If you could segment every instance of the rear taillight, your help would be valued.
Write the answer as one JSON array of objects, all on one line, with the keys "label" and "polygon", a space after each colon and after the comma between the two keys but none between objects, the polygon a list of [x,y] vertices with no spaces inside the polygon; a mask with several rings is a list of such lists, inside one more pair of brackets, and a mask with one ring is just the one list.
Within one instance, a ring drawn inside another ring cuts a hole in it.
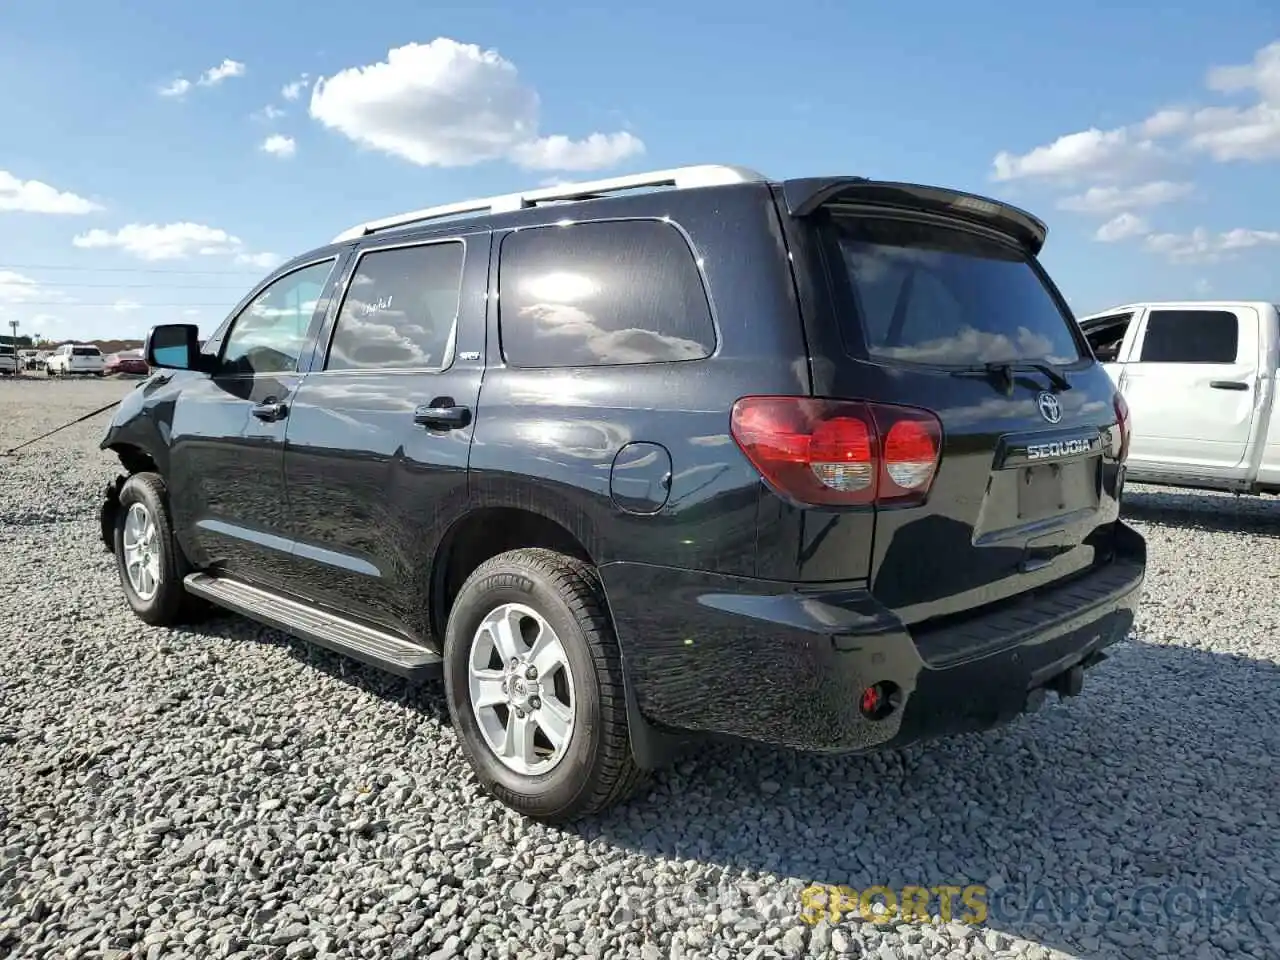
[{"label": "rear taillight", "polygon": [[1117,452],[1117,459],[1122,463],[1126,461],[1129,449],[1131,436],[1131,416],[1129,408],[1122,394],[1116,391],[1113,404],[1117,420],[1117,427],[1119,434],[1119,448]]},{"label": "rear taillight", "polygon": [[735,402],[731,414],[731,432],[736,442],[764,479],[782,494],[802,504],[820,506],[917,503],[925,500],[937,469],[941,447],[941,424],[935,415],[920,409],[862,402],[791,397],[746,397]]}]

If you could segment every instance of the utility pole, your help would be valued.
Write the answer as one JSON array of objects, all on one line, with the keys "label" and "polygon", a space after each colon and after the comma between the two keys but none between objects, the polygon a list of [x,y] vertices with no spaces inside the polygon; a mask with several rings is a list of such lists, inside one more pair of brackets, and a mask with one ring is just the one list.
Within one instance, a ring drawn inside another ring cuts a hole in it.
[{"label": "utility pole", "polygon": [[17,337],[17,333],[19,326],[19,321],[12,320],[8,322],[12,329],[12,338],[14,373],[15,377],[21,376],[21,363],[20,365]]}]

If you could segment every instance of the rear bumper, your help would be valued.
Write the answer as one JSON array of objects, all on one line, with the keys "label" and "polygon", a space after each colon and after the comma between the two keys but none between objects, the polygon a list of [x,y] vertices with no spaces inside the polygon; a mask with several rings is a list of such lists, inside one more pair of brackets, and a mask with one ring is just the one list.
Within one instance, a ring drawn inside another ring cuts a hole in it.
[{"label": "rear bumper", "polygon": [[[872,597],[864,584],[803,586],[630,563],[607,564],[600,568],[617,628],[629,685],[641,714],[653,724],[675,730],[722,735],[812,751],[857,752],[900,746],[945,735],[994,727],[1035,706],[1045,690],[1056,685],[1066,693],[1080,671],[1101,659],[1103,649],[1127,636],[1135,617],[1145,573],[1146,549],[1142,535],[1120,523],[1114,561],[1077,578],[948,627],[913,633]],[[896,688],[896,707],[886,718],[868,719],[859,708],[859,693],[874,683]]]}]

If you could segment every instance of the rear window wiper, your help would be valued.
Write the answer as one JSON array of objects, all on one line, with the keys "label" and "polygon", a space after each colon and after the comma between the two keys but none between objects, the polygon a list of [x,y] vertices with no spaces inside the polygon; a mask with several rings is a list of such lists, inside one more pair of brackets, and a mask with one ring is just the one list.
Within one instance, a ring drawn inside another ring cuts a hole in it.
[{"label": "rear window wiper", "polygon": [[1070,390],[1071,385],[1063,373],[1051,364],[1043,361],[990,361],[977,366],[961,368],[954,371],[957,375],[979,375],[995,379],[1000,389],[1007,393],[1011,390],[1014,382],[1013,371],[1020,369],[1031,369],[1044,374],[1050,381],[1053,387],[1060,391]]},{"label": "rear window wiper", "polygon": [[1043,373],[1057,390],[1064,391],[1071,389],[1071,384],[1064,374],[1056,367],[1046,361],[1028,361],[1019,365]]}]

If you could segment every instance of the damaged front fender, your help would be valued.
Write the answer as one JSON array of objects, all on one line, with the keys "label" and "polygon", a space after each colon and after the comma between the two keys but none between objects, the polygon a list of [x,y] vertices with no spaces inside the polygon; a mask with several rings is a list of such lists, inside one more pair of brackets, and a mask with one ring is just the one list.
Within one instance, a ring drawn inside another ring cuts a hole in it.
[{"label": "damaged front fender", "polygon": [[105,487],[99,513],[101,538],[108,552],[114,553],[114,534],[117,516],[120,504],[119,495],[124,483],[128,479],[124,475],[120,475]]}]

